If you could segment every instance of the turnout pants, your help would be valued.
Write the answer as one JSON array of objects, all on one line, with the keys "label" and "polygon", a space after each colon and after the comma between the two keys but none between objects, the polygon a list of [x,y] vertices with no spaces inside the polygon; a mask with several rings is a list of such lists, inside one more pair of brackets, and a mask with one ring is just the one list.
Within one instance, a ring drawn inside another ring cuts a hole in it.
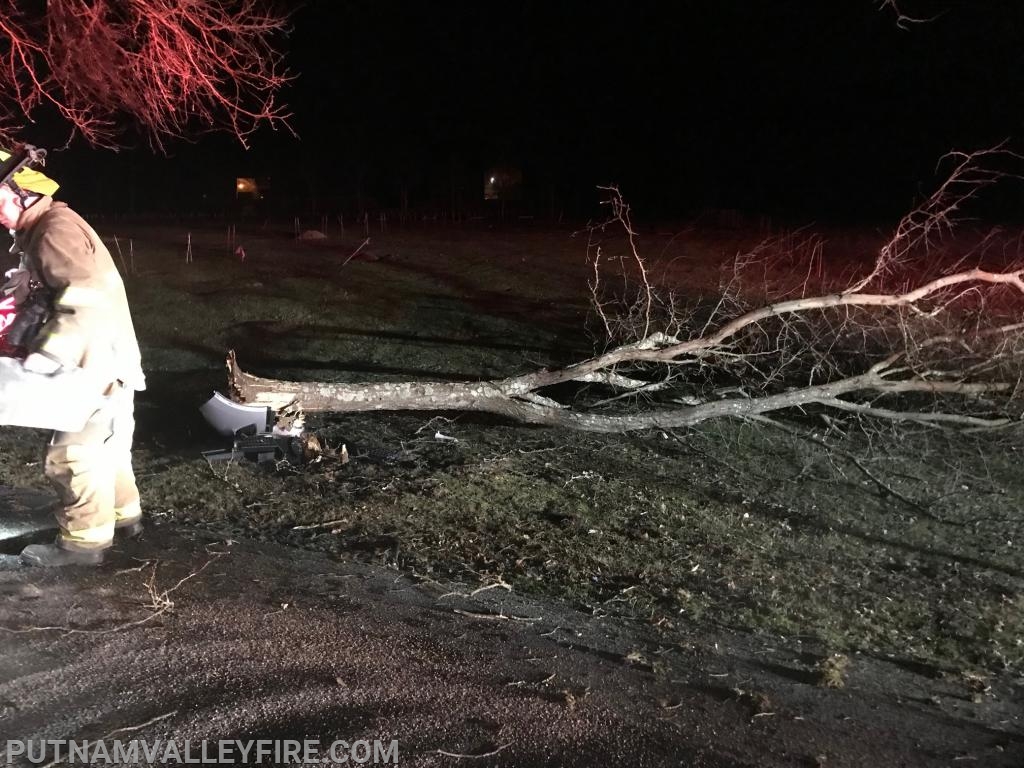
[{"label": "turnout pants", "polygon": [[58,545],[68,549],[105,549],[112,544],[116,524],[120,521],[129,523],[141,516],[140,498],[131,464],[131,449],[134,430],[134,391],[116,382],[116,389],[105,406],[91,417],[80,432],[55,432],[45,453],[45,473],[57,489],[61,501],[56,513],[59,528]]}]

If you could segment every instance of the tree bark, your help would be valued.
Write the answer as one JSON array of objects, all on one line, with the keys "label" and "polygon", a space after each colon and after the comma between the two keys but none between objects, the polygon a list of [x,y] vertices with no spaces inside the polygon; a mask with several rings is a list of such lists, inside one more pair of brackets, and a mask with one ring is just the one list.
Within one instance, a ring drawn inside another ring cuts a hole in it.
[{"label": "tree bark", "polygon": [[[1005,391],[1011,387],[1008,383],[886,381],[883,368],[877,366],[859,376],[755,398],[729,398],[676,407],[621,414],[590,413],[574,410],[532,392],[550,382],[565,381],[565,370],[539,372],[498,380],[471,382],[410,382],[346,383],[294,382],[259,377],[241,370],[232,351],[226,359],[231,397],[242,403],[265,405],[275,410],[296,405],[306,412],[349,412],[406,410],[486,412],[530,424],[565,427],[588,432],[617,433],[657,428],[670,429],[691,426],[707,420],[726,417],[742,418],[784,409],[815,404],[854,410],[857,404],[839,400],[840,396],[871,391],[876,393],[927,392],[938,394],[969,394]],[[1006,420],[980,419],[950,414],[943,421],[973,426],[1002,426]],[[936,422],[935,414],[918,414],[888,411],[885,418]]]}]

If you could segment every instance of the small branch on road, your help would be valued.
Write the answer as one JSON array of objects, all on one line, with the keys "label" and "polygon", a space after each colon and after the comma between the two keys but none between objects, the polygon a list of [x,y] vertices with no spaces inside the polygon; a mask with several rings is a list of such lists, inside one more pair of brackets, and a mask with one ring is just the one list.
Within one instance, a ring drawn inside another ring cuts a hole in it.
[{"label": "small branch on road", "polygon": [[474,754],[456,753],[438,749],[436,753],[440,755],[457,759],[478,759],[493,756],[498,754],[510,746],[511,746],[511,743],[507,743],[490,752]]}]

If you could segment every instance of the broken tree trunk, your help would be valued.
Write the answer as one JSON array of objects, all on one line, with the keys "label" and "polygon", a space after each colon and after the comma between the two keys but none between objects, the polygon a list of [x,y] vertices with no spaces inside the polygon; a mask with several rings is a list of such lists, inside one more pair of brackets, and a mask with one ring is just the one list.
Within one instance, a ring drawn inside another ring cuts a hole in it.
[{"label": "broken tree trunk", "polygon": [[[724,293],[711,316],[700,322],[682,322],[671,299],[669,317],[656,320],[657,296],[638,248],[628,209],[615,188],[609,188],[615,221],[625,230],[639,285],[636,301],[623,313],[631,340],[576,364],[487,381],[350,383],[293,382],[262,378],[242,371],[232,352],[227,359],[230,393],[239,402],[312,412],[411,410],[485,412],[528,423],[597,432],[682,428],[718,417],[748,418],[779,410],[812,406],[884,419],[976,428],[1003,426],[1016,419],[1017,405],[1008,410],[1024,379],[1024,324],[1015,303],[1024,293],[1024,268],[956,269],[929,275],[917,269],[905,279],[894,277],[918,250],[927,254],[934,236],[947,230],[959,205],[1003,175],[980,162],[1008,154],[998,148],[973,154],[953,153],[954,171],[932,196],[904,217],[865,278],[809,296],[805,284],[798,293],[753,305],[736,300],[727,311]],[[600,300],[602,246],[591,239],[587,245],[594,271],[591,287],[595,309],[608,332],[623,325]],[[593,384],[610,395],[568,405],[553,398],[555,384]],[[995,298],[991,312],[984,301]]]},{"label": "broken tree trunk", "polygon": [[[546,370],[499,380],[472,382],[410,382],[348,383],[294,382],[259,377],[241,370],[232,351],[227,358],[230,391],[236,401],[270,407],[276,411],[296,406],[307,412],[344,412],[410,410],[487,412],[531,424],[566,427],[584,431],[611,433],[657,428],[670,429],[691,426],[707,420],[725,417],[743,418],[789,408],[818,404],[898,420],[953,423],[968,426],[1002,426],[1008,421],[940,413],[908,413],[879,409],[840,399],[840,395],[868,392],[880,393],[925,392],[960,395],[1009,390],[1008,383],[929,382],[910,380],[887,381],[884,367],[876,366],[864,374],[829,383],[753,398],[731,398],[636,413],[610,414],[579,412],[533,392],[538,388],[567,378],[568,369]],[[598,377],[590,376],[585,380],[596,381]]]}]

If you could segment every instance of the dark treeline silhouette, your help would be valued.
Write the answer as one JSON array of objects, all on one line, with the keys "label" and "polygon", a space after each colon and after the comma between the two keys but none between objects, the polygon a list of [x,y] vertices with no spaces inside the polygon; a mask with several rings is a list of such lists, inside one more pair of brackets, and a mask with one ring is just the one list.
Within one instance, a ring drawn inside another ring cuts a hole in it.
[{"label": "dark treeline silhouette", "polygon": [[[600,200],[596,185],[614,183],[645,218],[676,218],[708,209],[801,220],[892,221],[928,192],[942,175],[935,166],[944,152],[994,146],[1024,129],[1024,13],[1016,5],[954,4],[932,21],[903,30],[875,3],[748,2],[641,4],[627,9],[613,2],[417,5],[391,0],[348,3],[312,2],[296,13],[288,60],[298,77],[287,94],[297,135],[265,130],[253,136],[249,152],[222,136],[169,147],[167,157],[154,156],[142,147],[111,154],[78,147],[53,157],[67,196],[82,207],[115,213],[201,212],[221,216],[237,210],[235,177],[270,178],[270,188],[257,208],[313,216],[387,211],[427,217],[528,216],[549,221],[593,218]],[[520,195],[500,206],[484,200],[484,181],[493,167],[516,167],[523,174]],[[1018,190],[988,198],[993,216],[1017,216],[1024,203]]]}]

